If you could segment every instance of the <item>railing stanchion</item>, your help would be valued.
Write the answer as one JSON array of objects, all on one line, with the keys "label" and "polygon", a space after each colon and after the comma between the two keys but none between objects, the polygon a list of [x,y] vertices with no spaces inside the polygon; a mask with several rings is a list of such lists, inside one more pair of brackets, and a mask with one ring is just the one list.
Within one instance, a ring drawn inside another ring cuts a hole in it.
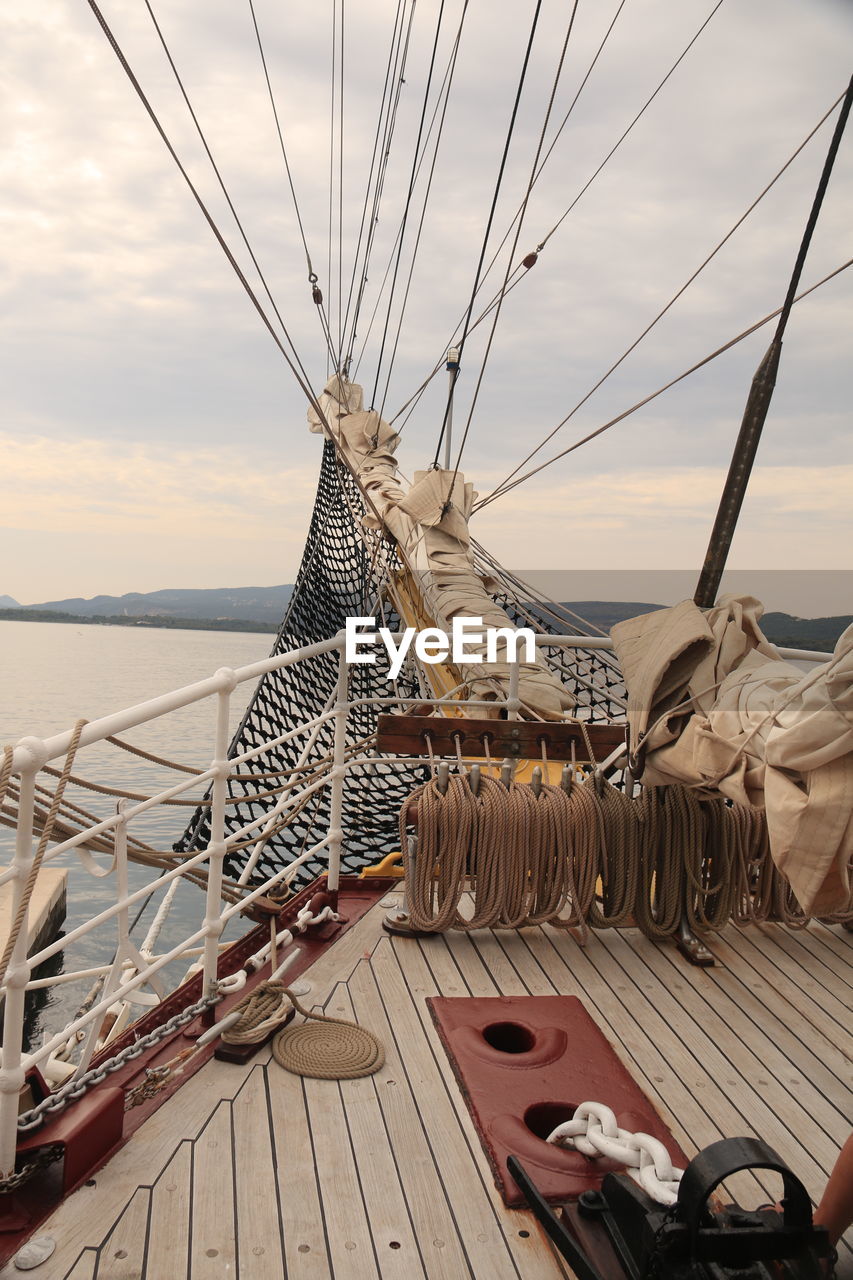
[{"label": "railing stanchion", "polygon": [[[0,1176],[6,1177],[14,1171],[17,1143],[17,1122],[19,1110],[19,1095],[26,1079],[22,1059],[25,988],[30,976],[30,967],[27,956],[29,909],[23,918],[5,976],[5,998],[3,1014],[3,1043],[0,1064]],[[35,778],[43,761],[37,750],[28,750],[29,759],[20,772],[19,815],[13,864],[16,873],[10,927],[16,918],[34,858],[33,833]],[[29,739],[17,745],[28,748],[40,746],[35,739]]]},{"label": "railing stanchion", "polygon": [[[223,864],[226,851],[225,830],[225,807],[227,795],[227,779],[230,765],[227,759],[230,695],[236,685],[234,672],[224,668],[216,673],[222,684],[217,696],[215,753],[213,767],[215,771],[211,794],[211,812],[207,894],[206,899],[204,959],[203,964],[203,996],[208,997],[214,995],[217,989],[219,942],[223,929],[221,892],[223,873]],[[215,1016],[212,1007],[206,1013],[211,1019]]]},{"label": "railing stanchion", "polygon": [[340,648],[334,722],[333,762],[330,803],[328,892],[337,895],[339,886],[343,839],[342,821],[344,783],[347,769],[346,762],[346,740],[348,721],[348,669],[345,646],[342,641]]}]

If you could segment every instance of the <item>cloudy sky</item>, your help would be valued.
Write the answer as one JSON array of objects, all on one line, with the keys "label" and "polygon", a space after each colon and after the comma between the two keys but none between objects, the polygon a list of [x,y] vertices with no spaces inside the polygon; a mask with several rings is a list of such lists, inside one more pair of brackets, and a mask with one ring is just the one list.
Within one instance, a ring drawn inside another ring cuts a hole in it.
[{"label": "cloudy sky", "polygon": [[[0,205],[3,232],[0,400],[0,591],[24,603],[81,595],[293,581],[310,515],[321,442],[306,431],[304,395],[243,291],[84,0],[2,1]],[[723,0],[695,45],[503,305],[461,465],[485,495],[579,403],[723,238],[846,88],[853,45],[853,7],[844,0]],[[382,365],[376,372],[389,295],[377,296],[400,225],[441,3],[418,0],[355,349],[367,397],[392,418],[436,364],[468,304],[536,3],[470,0],[394,365],[390,362],[433,152],[420,168],[407,224]],[[650,405],[481,511],[473,532],[512,569],[691,569],[700,565],[752,374],[772,334],[768,326]],[[853,268],[796,306],[787,330],[780,379],[730,562],[739,569],[853,569],[850,321]],[[151,0],[154,13],[284,322],[315,389],[327,376],[325,349],[247,0]],[[835,113],[670,312],[536,458],[542,461],[629,407],[781,305],[834,123]],[[548,147],[616,13],[616,25],[527,203],[514,263],[545,239],[716,5],[708,0],[580,0],[545,139]],[[329,248],[332,22],[340,33],[340,0],[309,6],[253,0],[309,250],[338,335],[338,146],[333,146],[331,270]],[[346,306],[397,4],[390,0],[346,0],[344,21],[342,292]],[[103,0],[103,13],[222,232],[254,286],[257,278],[181,97],[144,0]],[[527,188],[572,4],[544,0],[496,210],[489,260]],[[853,132],[847,132],[804,274],[806,288],[853,257]],[[407,475],[432,462],[443,408],[443,372],[405,423],[399,457]],[[453,419],[457,442],[468,418],[490,327],[486,322],[469,337]],[[462,0],[444,0],[428,122],[462,17]],[[503,280],[508,244],[480,296],[488,301]]]}]

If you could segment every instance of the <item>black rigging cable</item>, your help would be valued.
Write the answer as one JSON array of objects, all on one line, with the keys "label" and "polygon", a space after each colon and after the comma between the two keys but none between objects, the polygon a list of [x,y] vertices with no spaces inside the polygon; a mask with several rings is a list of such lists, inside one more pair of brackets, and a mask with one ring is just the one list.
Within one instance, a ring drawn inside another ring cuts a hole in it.
[{"label": "black rigging cable", "polygon": [[248,0],[259,52],[281,151],[307,264],[308,280],[318,312],[326,344],[330,355],[334,355],[328,321],[322,301],[317,304],[317,291],[318,278],[313,267],[291,170],[289,163],[281,125],[273,91],[262,40],[254,6],[253,0]]},{"label": "black rigging cable", "polygon": [[404,0],[397,0],[397,6],[389,51],[371,155],[371,159],[362,209],[352,272],[349,285],[344,324],[345,332],[349,332],[349,320],[353,292],[358,274],[358,263],[360,258],[368,205],[379,148],[387,97],[389,113],[392,96],[391,86],[394,81],[396,61],[395,48],[399,51],[402,45],[403,17]]},{"label": "black rigging cable", "polygon": [[[440,108],[441,116],[426,188],[419,227],[413,253],[416,256],[421,234],[426,205],[430,193],[438,151],[443,131],[453,74],[461,31],[461,22],[440,89],[420,157],[417,162],[416,181],[419,176]],[[393,264],[403,225],[398,227],[388,260],[356,363],[356,373],[361,364],[384,293],[386,284]],[[413,268],[413,262],[410,267],[409,282]],[[469,0],[465,0],[466,12]]]},{"label": "black rigging cable", "polygon": [[[226,186],[192,105],[183,82],[149,0],[145,0],[146,7],[192,120],[246,248],[278,321],[292,350],[306,383],[309,383],[308,375],[300,361],[286,327]],[[90,0],[90,6],[152,120],[196,199],[198,204],[268,328],[281,347],[269,321],[224,241],[167,137],[97,5]],[[282,347],[282,353],[290,361]],[[313,394],[309,393],[309,399],[313,399]]]},{"label": "black rigging cable", "polygon": [[[505,487],[490,494],[477,505],[478,510],[506,494],[527,480],[624,420],[679,383],[687,378],[782,314],[783,306],[770,313],[665,384],[559,453]],[[799,302],[853,265],[853,257],[792,299],[792,304]]]},{"label": "black rigging cable", "polygon": [[[441,114],[425,190],[405,288],[396,330],[395,339],[389,363],[385,390],[379,412],[383,415],[391,374],[395,361],[422,235],[427,208],[443,133],[463,27],[468,9],[468,0],[464,0],[463,9],[448,65],[439,93],[425,142],[423,155],[417,164],[416,180],[421,167],[440,106]],[[398,239],[402,233],[402,226],[398,232]]]},{"label": "black rigging cable", "polygon": [[424,94],[407,193],[405,202],[387,311],[377,363],[374,385],[369,404],[374,404],[380,377],[394,297],[394,292],[401,259],[406,227],[415,185],[421,141],[423,134],[444,12],[445,0],[441,0],[437,21]]},{"label": "black rigging cable", "polygon": [[[556,223],[536,247],[536,255],[542,251],[551,237],[562,224],[628,136],[678,67],[723,3],[719,0],[649,97],[622,133],[617,141]],[[603,49],[624,6],[624,1],[619,7],[561,124],[539,167],[534,181],[537,181],[549,158]],[[442,355],[427,378],[414,394],[392,417],[392,423],[416,400],[443,365],[444,359]],[[525,277],[526,271],[524,264],[519,264],[510,277],[510,283],[503,291],[504,295],[510,291]],[[481,286],[489,274],[500,251],[510,234],[520,209],[514,217],[481,281]],[[481,322],[496,304],[501,295],[500,290],[483,311],[477,323]],[[460,320],[444,350],[453,343],[462,321]]]},{"label": "black rigging cable", "polygon": [[531,175],[519,215],[516,220],[516,230],[508,257],[505,276],[494,311],[494,318],[481,364],[457,457],[453,478],[448,492],[452,493],[464,448],[470,429],[500,315],[502,303],[506,293],[513,262],[522,228],[530,195],[532,191],[537,166],[544,142],[546,132],[562,72],[578,6],[578,0],[574,0],[569,22],[560,55],[536,153],[531,170]]},{"label": "black rigging cable", "polygon": [[[466,314],[461,337],[458,344],[458,360],[461,358],[471,322],[474,304],[479,286],[480,276],[490,236],[510,146],[513,134],[540,12],[542,0],[537,0],[511,116],[495,186],[470,300]],[[442,442],[448,421],[454,388],[459,372],[458,362],[452,374],[443,422],[437,445],[433,466],[437,467]]]},{"label": "black rigging cable", "polygon": [[108,24],[95,0],[88,0],[89,6],[136,92],[140,100],[186,183],[208,225],[232,267],[267,330],[286,361],[303,392],[323,419],[324,415],[283,321],[278,317],[287,340],[293,352],[292,360],[260,302],[183,165]]},{"label": "black rigging cable", "polygon": [[714,248],[647,326],[574,407],[540,442],[488,496],[479,502],[478,507],[498,496],[526,463],[530,461],[574,416],[579,410],[638,346],[697,278],[775,185],[828,119],[845,94],[841,94],[834,102],[782,166]]},{"label": "black rigging cable", "polygon": [[393,94],[393,106],[390,99],[381,151],[381,160],[374,189],[364,259],[347,350],[346,365],[351,358],[356,336],[357,325],[368,276],[368,272],[378,221],[378,212],[381,202],[402,89],[404,82],[410,42],[415,0],[412,0],[406,29],[405,42],[398,50],[397,56],[399,72],[395,71],[396,90]]}]

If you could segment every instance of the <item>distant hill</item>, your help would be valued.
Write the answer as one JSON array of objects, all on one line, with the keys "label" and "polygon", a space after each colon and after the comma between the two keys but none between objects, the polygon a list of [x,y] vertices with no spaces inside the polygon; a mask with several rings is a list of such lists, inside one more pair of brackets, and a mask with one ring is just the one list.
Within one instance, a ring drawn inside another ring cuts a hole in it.
[{"label": "distant hill", "polygon": [[243,587],[212,589],[167,589],[146,593],[129,593],[119,597],[100,595],[89,599],[71,598],[28,605],[25,609],[59,613],[81,617],[115,617],[249,621],[279,624],[292,594],[292,584],[267,587]]},{"label": "distant hill", "polygon": [[772,642],[781,647],[819,650],[829,652],[833,650],[840,636],[853,622],[853,615],[843,615],[810,619],[799,618],[783,613],[774,612],[765,614],[761,622],[762,629]]},{"label": "distant hill", "polygon": [[20,608],[20,603],[10,596],[6,595],[0,595],[0,608]]}]

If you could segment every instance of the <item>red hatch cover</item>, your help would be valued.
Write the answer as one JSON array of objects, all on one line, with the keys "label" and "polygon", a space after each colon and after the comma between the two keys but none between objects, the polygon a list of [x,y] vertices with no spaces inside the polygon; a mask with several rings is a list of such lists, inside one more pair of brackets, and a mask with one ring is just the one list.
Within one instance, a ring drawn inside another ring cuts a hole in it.
[{"label": "red hatch cover", "polygon": [[607,1158],[590,1159],[580,1153],[548,1144],[544,1139],[558,1125],[570,1119],[580,1102],[599,1101],[612,1109],[622,1129],[650,1134],[664,1143],[675,1165],[685,1167],[687,1160],[647,1097],[643,1094],[578,998],[567,996],[427,998],[427,1002],[506,1204],[518,1208],[526,1202],[506,1169],[506,1156],[515,1153],[544,1197],[553,1203],[576,1199],[584,1190],[599,1189],[604,1174],[622,1167]]}]

